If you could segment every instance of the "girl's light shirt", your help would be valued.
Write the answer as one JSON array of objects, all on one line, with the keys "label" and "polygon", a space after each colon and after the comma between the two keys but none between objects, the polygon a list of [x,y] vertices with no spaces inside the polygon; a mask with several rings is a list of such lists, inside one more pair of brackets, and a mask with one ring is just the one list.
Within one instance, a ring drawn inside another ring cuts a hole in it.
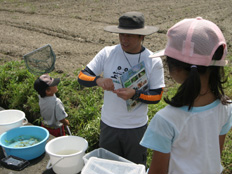
[{"label": "girl's light shirt", "polygon": [[148,148],[164,153],[170,153],[169,174],[217,174],[221,172],[220,158],[219,135],[224,135],[229,131],[232,125],[232,104],[226,105],[222,105],[220,101],[216,99],[216,101],[206,106],[200,107],[193,107],[189,112],[187,107],[176,108],[169,105],[157,112],[157,113],[152,119],[148,127],[140,144]]},{"label": "girl's light shirt", "polygon": [[[115,89],[122,88],[121,84],[116,82],[119,81],[119,77],[131,67],[128,63],[128,60],[132,66],[138,64],[139,57],[140,55],[140,62],[144,61],[149,83],[149,89],[156,89],[164,87],[164,73],[163,66],[162,62],[160,58],[154,59],[149,58],[149,55],[153,53],[150,50],[146,49],[140,54],[129,54],[125,53],[124,55],[120,44],[113,46],[108,46],[102,49],[87,66],[97,75],[101,75],[103,73],[103,78],[111,78],[114,83]],[[102,121],[108,125],[112,127],[121,128],[134,128],[143,126],[147,123],[148,119],[147,112],[148,108],[148,104],[143,104],[134,110],[130,112],[127,111],[126,101],[116,96],[117,95],[110,91],[104,91],[104,103],[102,107],[101,116]],[[129,59],[126,61],[125,55]]]}]

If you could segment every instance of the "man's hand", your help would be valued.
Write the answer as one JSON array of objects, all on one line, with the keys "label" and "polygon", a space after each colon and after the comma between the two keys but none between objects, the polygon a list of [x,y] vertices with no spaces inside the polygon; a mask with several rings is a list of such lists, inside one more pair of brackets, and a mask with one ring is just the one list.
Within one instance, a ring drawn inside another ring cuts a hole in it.
[{"label": "man's hand", "polygon": [[118,95],[117,96],[125,100],[127,100],[133,97],[135,93],[135,90],[130,88],[121,88],[114,91],[114,93]]},{"label": "man's hand", "polygon": [[101,87],[105,90],[110,91],[114,91],[114,86],[113,82],[111,78],[98,78],[96,81],[97,85]]}]

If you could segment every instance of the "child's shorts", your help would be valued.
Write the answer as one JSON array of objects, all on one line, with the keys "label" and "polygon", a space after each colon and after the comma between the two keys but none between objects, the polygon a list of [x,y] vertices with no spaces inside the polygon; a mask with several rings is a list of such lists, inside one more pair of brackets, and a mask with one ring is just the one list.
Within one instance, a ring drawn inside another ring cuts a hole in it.
[{"label": "child's shorts", "polygon": [[64,125],[63,125],[60,127],[55,129],[46,125],[41,124],[41,126],[47,129],[51,135],[56,136],[54,137],[64,136],[65,134]]}]

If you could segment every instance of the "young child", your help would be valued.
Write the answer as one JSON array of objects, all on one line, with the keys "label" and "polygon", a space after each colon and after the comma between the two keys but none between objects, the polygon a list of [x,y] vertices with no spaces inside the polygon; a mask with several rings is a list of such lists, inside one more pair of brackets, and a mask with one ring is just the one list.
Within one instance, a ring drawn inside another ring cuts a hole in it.
[{"label": "young child", "polygon": [[46,128],[49,132],[51,134],[56,137],[60,136],[65,135],[65,133],[64,126],[69,125],[69,121],[65,118],[68,116],[66,112],[65,111],[62,101],[58,98],[56,97],[55,93],[58,91],[57,86],[59,84],[60,80],[59,78],[51,78],[48,74],[44,74],[39,77],[34,83],[34,89],[38,92],[39,96],[39,100],[40,112],[43,119],[42,124],[42,126]]},{"label": "young child", "polygon": [[153,155],[151,164],[149,170],[149,174],[217,174],[221,173],[223,169],[220,158],[222,151],[226,134],[230,130],[232,121],[231,117],[232,113],[232,103],[224,93],[223,87],[223,83],[225,83],[224,68],[226,64],[225,58],[227,51],[226,41],[220,29],[213,23],[200,17],[193,19],[185,19],[179,22],[169,29],[167,34],[168,40],[165,50],[158,52],[150,57],[153,57],[166,55],[170,74],[175,81],[181,84],[178,89],[175,95],[170,99],[166,96],[165,100],[169,105],[159,111],[152,119],[140,143],[142,145],[153,150]]}]

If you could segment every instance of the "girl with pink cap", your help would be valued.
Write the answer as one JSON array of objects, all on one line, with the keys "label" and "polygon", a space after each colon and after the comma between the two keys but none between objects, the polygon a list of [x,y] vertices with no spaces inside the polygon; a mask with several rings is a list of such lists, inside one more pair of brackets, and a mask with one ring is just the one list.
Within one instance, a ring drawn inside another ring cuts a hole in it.
[{"label": "girl with pink cap", "polygon": [[224,72],[224,66],[228,63],[225,59],[227,52],[227,47],[225,39],[220,29],[212,22],[198,17],[194,19],[185,19],[179,22],[169,29],[167,35],[168,41],[165,49],[156,53],[149,57],[153,58],[166,55],[169,70],[171,77],[180,85],[175,95],[170,98],[166,96],[165,101],[168,105],[164,108],[156,113],[156,115],[152,118],[140,144],[153,150],[153,156],[149,171],[149,174],[218,174],[222,172],[223,168],[221,164],[221,155],[226,135],[232,125],[232,107],[231,100],[225,95],[223,84],[227,81]]}]

